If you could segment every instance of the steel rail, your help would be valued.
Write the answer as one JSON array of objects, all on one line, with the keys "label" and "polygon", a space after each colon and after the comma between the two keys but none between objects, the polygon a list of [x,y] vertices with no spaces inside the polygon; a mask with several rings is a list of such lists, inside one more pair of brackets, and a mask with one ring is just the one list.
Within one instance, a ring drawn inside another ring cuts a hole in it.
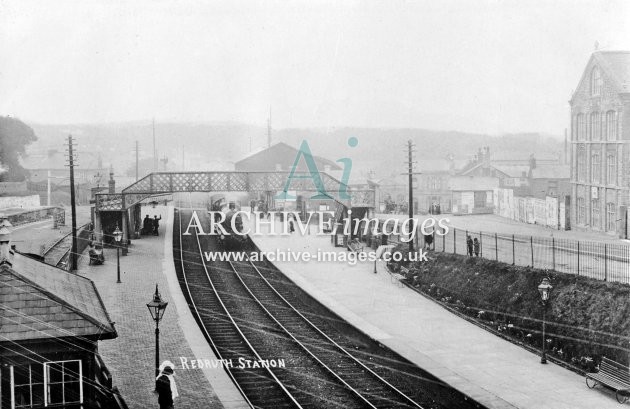
[{"label": "steel rail", "polygon": [[[217,299],[222,307],[226,315],[254,355],[261,361],[263,361],[261,357],[245,336],[231,314],[229,312],[218,292],[210,276],[204,259],[203,258],[203,251],[199,240],[199,236],[195,234],[196,239],[199,251],[202,256],[201,258],[203,267],[207,278]],[[294,405],[301,409],[302,407],[297,401],[286,387],[277,377],[269,367],[265,367],[266,370],[284,392]],[[180,234],[181,232],[181,211],[179,214]],[[180,251],[182,251],[183,247],[180,243]],[[204,324],[204,331],[207,331]],[[195,302],[192,299],[191,297],[191,302]],[[195,310],[198,312],[195,306]]]},{"label": "steel rail", "polygon": [[229,259],[228,262],[235,273],[236,276],[243,286],[244,288],[269,317],[299,346],[318,363],[360,399],[370,407],[376,409],[376,407],[364,396],[358,391],[350,385],[336,372],[323,362],[301,342],[284,326],[277,320],[274,316],[253,293],[240,276],[233,264]]},{"label": "steel rail", "polygon": [[[190,301],[194,309],[195,314],[207,339],[211,343],[212,347],[218,358],[222,360],[224,359],[218,347],[217,347],[204,324],[196,304],[190,290],[190,287],[186,276],[184,263],[183,246],[181,235],[182,228],[181,221],[181,212],[178,212],[178,219],[179,229],[178,234],[180,237],[180,260],[182,271],[182,276],[184,280]],[[225,364],[224,367],[229,376],[247,403],[251,408],[255,408],[236,380],[231,370]]]},{"label": "steel rail", "polygon": [[[423,407],[372,370],[371,369],[341,346],[307,318],[277,291],[275,287],[267,280],[253,262],[247,256],[247,260],[267,286],[285,303],[287,307],[294,312],[317,332],[333,345],[342,353],[349,357],[352,361],[356,363],[377,379],[388,387],[409,403],[418,408],[423,409]],[[237,272],[237,275],[243,284],[247,287],[240,277],[240,276]]]}]

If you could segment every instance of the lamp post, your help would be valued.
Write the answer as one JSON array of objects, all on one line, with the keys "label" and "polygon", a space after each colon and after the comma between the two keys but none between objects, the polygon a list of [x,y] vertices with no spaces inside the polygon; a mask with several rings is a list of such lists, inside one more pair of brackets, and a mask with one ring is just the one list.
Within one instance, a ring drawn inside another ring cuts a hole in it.
[{"label": "lamp post", "polygon": [[155,367],[155,372],[156,378],[159,374],[159,323],[163,316],[168,303],[163,301],[158,290],[158,286],[156,283],[156,288],[153,297],[152,301],[146,304],[149,310],[152,317],[156,324],[155,334],[156,344]]},{"label": "lamp post", "polygon": [[554,286],[551,285],[548,277],[544,277],[542,281],[538,288],[541,298],[543,306],[543,312],[542,335],[542,349],[541,364],[547,364],[546,355],[546,344],[545,335],[546,315],[546,311],[550,294]]},{"label": "lamp post", "polygon": [[117,283],[121,283],[120,276],[120,243],[122,239],[122,232],[117,225],[115,230],[113,233],[114,239],[116,243],[117,255]]}]

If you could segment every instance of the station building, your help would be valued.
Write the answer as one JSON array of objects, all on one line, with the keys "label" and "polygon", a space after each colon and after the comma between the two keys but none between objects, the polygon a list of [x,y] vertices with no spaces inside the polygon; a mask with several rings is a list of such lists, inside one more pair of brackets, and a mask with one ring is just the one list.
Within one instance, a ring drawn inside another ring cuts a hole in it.
[{"label": "station building", "polygon": [[605,232],[627,239],[627,207],[629,203],[630,165],[630,51],[598,51],[593,53],[586,66],[577,88],[569,102],[571,109],[571,187],[572,193],[571,216],[572,226],[578,229]]},{"label": "station building", "polygon": [[112,378],[98,352],[98,341],[116,338],[117,334],[96,288],[91,280],[49,265],[10,249],[8,228],[0,226],[0,407],[13,409],[49,407],[64,408],[102,408],[123,409],[128,407],[112,385]]}]

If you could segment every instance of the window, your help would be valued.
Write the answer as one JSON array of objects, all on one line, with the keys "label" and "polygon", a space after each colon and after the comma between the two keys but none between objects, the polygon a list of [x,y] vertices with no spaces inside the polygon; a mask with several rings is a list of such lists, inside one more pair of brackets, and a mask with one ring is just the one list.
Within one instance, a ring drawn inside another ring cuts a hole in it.
[{"label": "window", "polygon": [[605,125],[606,133],[606,140],[617,140],[617,113],[614,111],[608,111],[606,114],[606,127]]},{"label": "window", "polygon": [[585,127],[585,138],[586,140],[590,140],[592,139],[592,135],[591,130],[592,130],[591,123],[591,115],[587,115],[589,114],[585,115],[585,122],[586,120]]},{"label": "window", "polygon": [[617,161],[616,154],[608,152],[607,157],[607,184],[611,185],[615,185],[617,182]]},{"label": "window", "polygon": [[440,190],[441,188],[441,179],[438,177],[432,177],[430,180],[430,184],[429,189],[432,190]]},{"label": "window", "polygon": [[585,140],[586,138],[586,124],[585,115],[581,113],[577,115],[577,139],[580,140]]},{"label": "window", "polygon": [[590,116],[590,124],[591,128],[590,133],[592,141],[593,140],[600,140],[601,136],[601,125],[600,116],[599,112],[593,112]]},{"label": "window", "polygon": [[598,67],[594,67],[591,73],[591,95],[593,96],[597,96],[601,94],[602,84],[602,80],[600,71]]},{"label": "window", "polygon": [[10,376],[13,387],[12,393],[13,397],[13,408],[29,408],[44,404],[44,390],[43,367],[41,364],[28,364],[26,365],[11,366]]},{"label": "window", "polygon": [[586,223],[586,216],[585,199],[582,197],[578,197],[577,202],[577,222],[582,225]]},{"label": "window", "polygon": [[591,182],[594,183],[601,183],[601,162],[599,153],[593,153],[591,157]]},{"label": "window", "polygon": [[612,232],[616,231],[616,224],[617,220],[616,211],[616,207],[614,203],[613,203],[608,202],[606,206],[607,218],[607,231],[611,231]]},{"label": "window", "polygon": [[594,198],[591,202],[591,226],[596,228],[600,226],[600,217],[599,200]]},{"label": "window", "polygon": [[49,362],[44,364],[44,369],[46,389],[46,405],[58,404],[82,403],[83,399],[82,370],[80,359],[69,361]]},{"label": "window", "polygon": [[586,179],[586,154],[584,146],[583,145],[578,147],[577,160],[577,176],[578,180],[584,182]]}]

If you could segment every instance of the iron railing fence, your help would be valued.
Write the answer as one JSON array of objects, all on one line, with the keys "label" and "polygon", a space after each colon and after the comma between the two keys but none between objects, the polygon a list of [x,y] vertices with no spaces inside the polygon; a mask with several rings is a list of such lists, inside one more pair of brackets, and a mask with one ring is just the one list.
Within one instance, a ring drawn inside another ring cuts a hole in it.
[{"label": "iron railing fence", "polygon": [[[562,238],[528,236],[524,235],[471,231],[454,228],[450,228],[446,235],[433,234],[433,242],[432,247],[436,251],[464,255],[468,254],[467,236],[473,241],[472,256],[476,256],[474,240],[478,241],[478,256],[483,258],[520,266],[530,266],[534,268],[553,270],[558,272],[588,277],[605,281],[618,282],[630,284],[630,246],[624,244],[586,241]],[[401,235],[389,235],[389,242],[396,244],[401,242]],[[424,240],[421,235],[415,244],[419,245],[424,244]]]}]

